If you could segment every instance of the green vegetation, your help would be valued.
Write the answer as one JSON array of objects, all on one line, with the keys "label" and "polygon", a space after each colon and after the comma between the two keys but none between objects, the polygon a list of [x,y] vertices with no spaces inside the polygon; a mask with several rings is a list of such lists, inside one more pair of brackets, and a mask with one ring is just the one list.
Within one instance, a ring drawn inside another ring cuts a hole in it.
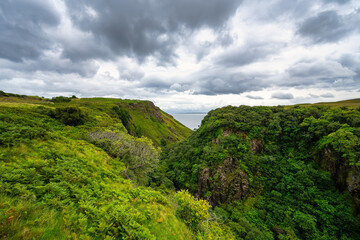
[{"label": "green vegetation", "polygon": [[355,108],[360,106],[360,99],[358,98],[359,99],[354,99],[346,100],[335,102],[323,102],[312,104],[303,104],[300,106],[313,106],[311,105],[319,106],[323,106],[340,107],[351,107]]},{"label": "green vegetation", "polygon": [[356,106],[339,108],[319,105],[265,107],[229,106],[211,111],[204,119],[200,128],[193,133],[148,101],[95,98],[85,99],[58,97],[51,100],[0,92],[0,239],[238,239],[360,239],[360,168],[360,108]]},{"label": "green vegetation", "polygon": [[[51,103],[45,100],[33,101],[33,97],[5,96],[6,101],[0,103],[0,239],[154,239],[163,237],[167,239],[188,239],[195,238],[195,233],[175,214],[177,206],[173,201],[171,192],[165,194],[145,186],[150,174],[158,165],[158,149],[149,137],[136,138],[128,134],[126,129],[111,108],[123,101],[114,99],[102,99],[92,103],[79,99],[74,99],[70,102]],[[173,127],[169,132],[174,133],[173,141],[184,138],[191,132],[162,112],[167,118],[162,124],[164,130],[169,125]],[[153,121],[144,112],[143,123],[151,125]],[[148,102],[135,101],[139,105],[148,105]],[[162,135],[158,142],[167,135]]]},{"label": "green vegetation", "polygon": [[87,115],[79,108],[77,107],[71,106],[69,107],[60,107],[55,109],[54,113],[51,113],[51,116],[59,120],[66,125],[73,126],[81,125],[85,123],[87,119]]},{"label": "green vegetation", "polygon": [[187,189],[193,194],[210,202],[215,209],[218,215],[231,230],[237,239],[360,239],[360,219],[355,209],[359,209],[360,163],[360,112],[358,108],[332,108],[325,106],[249,107],[245,106],[235,107],[229,106],[211,111],[204,119],[200,128],[187,139],[168,148],[162,153],[161,164],[163,179],[173,182],[177,189]]},{"label": "green vegetation", "polygon": [[179,206],[177,210],[177,214],[180,218],[184,219],[185,223],[191,227],[191,228],[196,229],[198,228],[198,225],[209,218],[209,214],[208,210],[210,206],[205,200],[200,200],[194,199],[194,197],[186,191],[183,190],[178,192],[175,196],[178,202]]}]

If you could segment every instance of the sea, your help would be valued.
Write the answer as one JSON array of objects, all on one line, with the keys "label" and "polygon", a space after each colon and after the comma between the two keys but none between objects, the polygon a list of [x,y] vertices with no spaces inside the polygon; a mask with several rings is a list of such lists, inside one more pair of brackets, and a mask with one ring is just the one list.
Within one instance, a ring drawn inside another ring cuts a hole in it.
[{"label": "sea", "polygon": [[199,128],[201,124],[201,122],[206,115],[207,114],[199,114],[187,113],[185,114],[171,114],[174,118],[187,127],[193,130]]}]

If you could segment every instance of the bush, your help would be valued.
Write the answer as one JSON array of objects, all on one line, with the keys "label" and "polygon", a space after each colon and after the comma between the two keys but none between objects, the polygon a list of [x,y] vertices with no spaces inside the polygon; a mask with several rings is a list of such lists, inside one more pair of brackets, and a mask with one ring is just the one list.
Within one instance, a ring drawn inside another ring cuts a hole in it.
[{"label": "bush", "polygon": [[209,214],[208,210],[210,206],[208,202],[204,200],[198,200],[191,195],[187,190],[182,190],[177,193],[176,193],[175,197],[178,203],[178,207],[176,211],[176,213],[180,218],[184,220],[185,223],[193,229],[196,230],[198,227],[198,225],[209,218]]},{"label": "bush", "polygon": [[62,107],[60,108],[56,108],[55,111],[54,116],[55,118],[60,120],[63,123],[67,125],[74,126],[80,125],[85,123],[87,119],[87,116],[80,108],[76,107]]},{"label": "bush", "polygon": [[155,148],[150,140],[145,137],[137,138],[131,136],[123,133],[110,131],[96,131],[88,133],[88,140],[95,145],[103,149],[111,156],[115,158],[119,158],[125,163],[126,167],[124,173],[125,177],[134,181],[139,184],[146,184],[148,180],[148,176],[158,165],[159,158],[158,157],[159,153],[159,149]]},{"label": "bush", "polygon": [[161,140],[161,145],[162,147],[166,147],[167,146],[167,142],[163,137]]},{"label": "bush", "polygon": [[117,107],[119,106],[114,106],[113,109],[114,110],[118,117],[122,122],[126,129],[127,128],[129,131],[128,127],[129,129],[129,122],[131,118],[129,111],[125,109],[121,108]]},{"label": "bush", "polygon": [[55,103],[70,102],[72,99],[72,97],[56,96],[58,97],[54,97],[50,100]]}]

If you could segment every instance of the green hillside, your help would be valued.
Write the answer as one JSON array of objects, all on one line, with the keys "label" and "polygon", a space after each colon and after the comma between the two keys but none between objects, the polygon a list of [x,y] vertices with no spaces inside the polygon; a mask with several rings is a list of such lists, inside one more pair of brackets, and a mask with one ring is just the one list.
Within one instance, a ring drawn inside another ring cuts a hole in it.
[{"label": "green hillside", "polygon": [[[126,131],[132,135],[139,137],[144,136],[152,140],[156,146],[160,146],[173,143],[180,140],[184,140],[192,131],[180,123],[170,115],[157,108],[151,101],[129,100],[102,98],[93,98],[83,99],[60,97],[55,98],[51,101],[43,98],[4,93],[0,95],[0,106],[20,106],[19,104],[37,109],[43,109],[43,111],[48,111],[63,107],[73,107],[80,108],[86,114],[88,119],[82,129],[86,131],[95,127],[120,127],[125,126]],[[124,113],[127,117],[124,118]]]},{"label": "green hillside", "polygon": [[0,239],[252,239],[360,239],[360,140],[360,109],[357,105],[334,107],[316,105],[264,107],[230,106],[210,111],[197,131],[192,132],[148,101],[97,98],[79,99],[75,97],[58,97],[51,99],[0,92]]},{"label": "green hillside", "polygon": [[161,160],[165,174],[178,189],[188,189],[192,194],[209,202],[218,214],[231,229],[237,239],[360,239],[360,170],[360,108],[334,107],[316,105],[306,106],[250,107],[246,106],[234,107],[230,106],[210,111],[202,122],[201,127],[186,140],[174,145],[163,152]]},{"label": "green hillside", "polygon": [[[183,126],[149,102],[112,99],[72,99],[62,98],[51,101],[47,99],[9,94],[3,94],[0,101],[0,239],[177,239],[192,239],[197,235],[196,231],[190,228],[178,214],[177,206],[179,197],[186,194],[175,195],[170,191],[161,192],[148,187],[151,176],[158,163],[159,146],[162,138],[169,144],[180,139],[184,139],[191,131]],[[129,113],[126,129],[117,111]],[[137,127],[142,127],[142,133],[136,132]],[[188,197],[188,201],[196,203],[195,199]],[[128,131],[137,136],[129,135]]]},{"label": "green hillside", "polygon": [[350,100],[345,100],[334,102],[321,102],[313,104],[302,104],[300,105],[306,106],[310,106],[314,105],[321,106],[340,107],[360,107],[360,99],[348,99]]}]

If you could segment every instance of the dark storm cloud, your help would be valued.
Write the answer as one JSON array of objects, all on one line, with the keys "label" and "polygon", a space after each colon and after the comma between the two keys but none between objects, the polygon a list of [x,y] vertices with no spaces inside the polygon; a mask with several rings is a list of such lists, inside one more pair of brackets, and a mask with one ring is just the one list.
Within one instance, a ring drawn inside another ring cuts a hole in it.
[{"label": "dark storm cloud", "polygon": [[249,99],[263,99],[262,95],[249,92],[276,89],[281,91],[271,97],[275,99],[291,99],[295,97],[289,93],[301,88],[329,88],[329,93],[313,95],[314,98],[330,98],[337,89],[360,89],[360,58],[355,34],[359,33],[360,11],[356,9],[355,1],[345,0],[275,0],[271,1],[213,0],[75,0],[54,0],[50,1],[34,0],[0,0],[0,86],[27,91],[40,88],[44,93],[71,92],[73,88],[92,96],[111,95],[115,93],[136,97],[155,96],[163,97],[173,93],[207,95],[242,94]]},{"label": "dark storm cloud", "polygon": [[0,65],[3,72],[7,72],[6,76],[0,73],[0,79],[10,79],[15,77],[18,75],[31,75],[39,71],[51,73],[51,72],[59,74],[66,74],[75,73],[83,77],[93,77],[96,73],[99,67],[99,64],[92,60],[88,60],[80,61],[73,62],[68,59],[61,59],[49,57],[41,56],[35,60],[27,60],[23,62],[10,62],[0,61]]},{"label": "dark storm cloud", "polygon": [[226,94],[239,94],[244,92],[260,90],[264,88],[269,86],[269,83],[263,80],[264,75],[258,74],[249,75],[240,72],[238,73],[229,73],[223,72],[220,70],[215,73],[210,73],[198,80],[198,82],[193,85],[193,88],[196,89],[195,94],[213,95]]},{"label": "dark storm cloud", "polygon": [[[219,29],[229,17],[233,15],[241,1],[239,0],[187,0],[179,1],[161,0],[156,2],[149,0],[142,1],[138,0],[126,1],[110,0],[106,1],[67,1],[68,8],[76,25],[85,31],[90,31],[95,37],[99,45],[109,47],[114,54],[124,54],[135,57],[141,60],[148,56],[153,55],[162,61],[166,61],[171,62],[175,56],[174,49],[180,37],[190,31],[206,26],[215,29]],[[86,13],[90,9],[95,12],[95,16]],[[225,44],[230,39],[224,39]]]},{"label": "dark storm cloud", "polygon": [[340,61],[339,62],[344,66],[349,68],[353,68],[358,66],[359,62],[358,62],[356,57],[354,55],[348,54],[344,54],[340,57]]},{"label": "dark storm cloud", "polygon": [[246,95],[247,98],[255,100],[260,100],[265,99],[263,97],[259,96]]},{"label": "dark storm cloud", "polygon": [[233,36],[231,36],[231,34],[227,31],[222,31],[221,33],[220,31],[217,41],[222,47],[226,47],[232,44],[235,40]]},{"label": "dark storm cloud", "polygon": [[140,88],[141,87],[143,87],[151,89],[158,91],[164,90],[168,90],[171,86],[171,84],[169,81],[157,78],[148,78],[141,82]]},{"label": "dark storm cloud", "polygon": [[289,93],[277,92],[275,93],[273,93],[271,97],[274,99],[281,99],[283,100],[286,99],[284,100],[289,99],[294,99],[294,98],[293,94]]},{"label": "dark storm cloud", "polygon": [[327,61],[311,60],[296,63],[290,67],[287,71],[288,75],[286,79],[282,83],[283,86],[290,86],[292,87],[322,85],[325,87],[326,85],[333,84],[336,80],[341,79],[349,79],[353,78],[356,73],[352,70],[348,68],[342,66],[339,62],[335,61]]},{"label": "dark storm cloud", "polygon": [[336,3],[341,5],[344,4],[348,3],[350,0],[323,0],[325,4],[326,3]]},{"label": "dark storm cloud", "polygon": [[219,64],[229,67],[246,65],[260,60],[264,60],[267,56],[272,54],[278,51],[284,46],[284,44],[270,43],[252,43],[244,44],[244,46],[236,50],[230,50],[226,52],[215,61]]},{"label": "dark storm cloud", "polygon": [[35,59],[39,57],[45,49],[49,49],[52,43],[47,38],[42,29],[47,26],[54,26],[60,23],[60,17],[51,4],[40,1],[33,1],[17,0],[19,1],[2,0],[0,4],[0,57],[12,61],[19,62],[25,59]]},{"label": "dark storm cloud", "polygon": [[321,94],[320,97],[327,98],[334,98],[334,95],[331,93],[324,93],[326,94]]},{"label": "dark storm cloud", "polygon": [[359,12],[354,13],[346,16],[340,16],[336,11],[330,10],[332,11],[326,11],[319,13],[315,16],[308,18],[299,26],[298,33],[303,36],[309,38],[314,42],[317,43],[336,42],[343,38],[347,36],[351,33],[358,30],[359,26],[358,20],[360,20],[359,16]]},{"label": "dark storm cloud", "polygon": [[195,29],[203,26],[207,26],[211,28],[217,28],[221,26],[236,10],[238,6],[241,2],[240,0],[224,0],[220,1],[216,0],[191,0],[173,1],[163,0],[164,5],[167,9],[170,17],[170,24],[177,28],[183,24],[192,29]]},{"label": "dark storm cloud", "polygon": [[278,21],[287,21],[290,15],[291,20],[302,18],[307,15],[309,11],[314,5],[314,0],[277,0],[273,1],[263,0],[259,0],[257,5],[256,14],[253,14],[251,17],[259,20],[263,22]]},{"label": "dark storm cloud", "polygon": [[310,97],[315,98],[320,98],[318,97],[327,98],[334,98],[335,96],[331,93],[327,93],[319,95],[313,94],[309,94]]},{"label": "dark storm cloud", "polygon": [[345,54],[340,57],[339,61],[342,65],[343,66],[353,71],[356,74],[353,76],[354,82],[354,83],[358,85],[359,88],[360,86],[360,56],[353,55],[349,54]]}]

